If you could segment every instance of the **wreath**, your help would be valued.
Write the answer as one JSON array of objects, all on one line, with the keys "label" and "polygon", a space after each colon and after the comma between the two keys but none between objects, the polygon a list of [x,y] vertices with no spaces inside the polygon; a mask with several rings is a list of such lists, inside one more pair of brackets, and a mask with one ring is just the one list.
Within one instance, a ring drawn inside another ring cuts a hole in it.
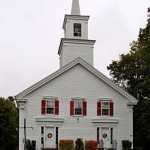
[{"label": "wreath", "polygon": [[106,138],[107,136],[107,134],[105,132],[102,136],[104,137],[102,138]]},{"label": "wreath", "polygon": [[52,133],[48,133],[47,137],[50,138],[52,137]]}]

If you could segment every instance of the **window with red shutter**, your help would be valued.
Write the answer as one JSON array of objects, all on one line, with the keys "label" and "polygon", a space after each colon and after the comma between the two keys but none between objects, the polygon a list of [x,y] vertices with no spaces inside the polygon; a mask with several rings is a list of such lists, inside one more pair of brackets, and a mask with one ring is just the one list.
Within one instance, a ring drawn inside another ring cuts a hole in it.
[{"label": "window with red shutter", "polygon": [[55,100],[55,115],[59,115],[59,101],[57,100]]},{"label": "window with red shutter", "polygon": [[113,108],[113,102],[110,102],[110,116],[113,116],[114,112],[112,111],[114,111]]},{"label": "window with red shutter", "polygon": [[41,113],[42,115],[46,114],[46,100],[41,100]]},{"label": "window with red shutter", "polygon": [[104,100],[106,101],[102,100],[97,102],[97,116],[113,116],[114,114],[114,106],[113,102],[109,99],[108,100]]},{"label": "window with red shutter", "polygon": [[87,102],[85,101],[83,101],[83,116],[86,116],[87,114]]},{"label": "window with red shutter", "polygon": [[70,116],[76,115],[79,116],[86,116],[87,114],[87,103],[84,99],[83,101],[83,98],[74,98],[76,99],[72,99],[70,102]]},{"label": "window with red shutter", "polygon": [[70,116],[73,116],[74,114],[74,101],[70,101]]},{"label": "window with red shutter", "polygon": [[99,100],[97,103],[97,116],[101,116],[101,102]]}]

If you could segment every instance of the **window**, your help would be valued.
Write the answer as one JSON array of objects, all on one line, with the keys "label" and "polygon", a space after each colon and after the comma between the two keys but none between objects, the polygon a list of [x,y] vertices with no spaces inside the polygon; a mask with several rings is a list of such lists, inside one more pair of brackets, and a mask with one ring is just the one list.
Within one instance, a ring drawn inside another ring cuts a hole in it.
[{"label": "window", "polygon": [[58,150],[58,142],[59,144],[58,139],[58,129],[60,128],[56,127],[56,147]]},{"label": "window", "polygon": [[101,128],[97,127],[97,140],[99,143],[99,129]]},{"label": "window", "polygon": [[44,144],[44,137],[41,137],[41,144]]},{"label": "window", "polygon": [[43,115],[48,114],[52,114],[59,115],[59,101],[57,100],[42,100],[41,103],[41,114]]},{"label": "window", "polygon": [[87,103],[84,99],[84,101],[75,100],[71,100],[70,103],[70,114],[71,116],[76,115],[81,115],[86,116],[87,114]]},{"label": "window", "polygon": [[109,115],[109,102],[102,102],[102,115]]},{"label": "window", "polygon": [[41,130],[41,134],[44,134],[44,127],[42,125]]},{"label": "window", "polygon": [[110,130],[111,134],[110,132],[111,138],[111,144],[113,144],[113,128],[111,128]]},{"label": "window", "polygon": [[81,37],[81,24],[79,23],[74,23],[74,36]]},{"label": "window", "polygon": [[47,100],[47,105],[46,110],[47,112],[45,113],[50,114],[54,114],[54,101]]},{"label": "window", "polygon": [[75,115],[82,115],[82,102],[75,102]]},{"label": "window", "polygon": [[41,126],[41,144],[45,145],[44,144],[44,136],[43,138],[44,134],[44,126]]},{"label": "window", "polygon": [[113,107],[113,102],[111,101],[106,100],[108,101],[98,101],[97,104],[97,116],[113,116],[113,110],[114,112]]}]

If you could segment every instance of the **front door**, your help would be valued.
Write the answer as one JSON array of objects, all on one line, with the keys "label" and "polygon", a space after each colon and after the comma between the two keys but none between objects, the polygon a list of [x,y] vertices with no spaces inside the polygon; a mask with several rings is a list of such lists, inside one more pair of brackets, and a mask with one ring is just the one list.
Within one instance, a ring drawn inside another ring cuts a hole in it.
[{"label": "front door", "polygon": [[55,140],[54,135],[54,127],[46,127],[45,136],[45,148],[55,148],[55,143],[54,138]]},{"label": "front door", "polygon": [[102,135],[101,139],[103,140],[104,148],[105,149],[110,148],[110,139],[109,128],[107,127],[102,127],[101,130],[101,137]]}]

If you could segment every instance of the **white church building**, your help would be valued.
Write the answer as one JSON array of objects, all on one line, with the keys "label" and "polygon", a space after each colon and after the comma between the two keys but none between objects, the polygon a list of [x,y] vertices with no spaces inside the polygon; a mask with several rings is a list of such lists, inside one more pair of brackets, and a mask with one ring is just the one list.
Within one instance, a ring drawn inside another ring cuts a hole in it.
[{"label": "white church building", "polygon": [[71,15],[65,15],[63,25],[63,29],[65,33],[64,38],[61,39],[58,51],[58,55],[60,56],[60,69],[33,85],[16,95],[16,99],[19,107],[19,150],[24,150],[24,139],[36,140],[36,150],[41,150],[41,148],[59,148],[59,140],[68,139],[76,140],[77,138],[81,138],[84,140],[82,141],[91,140],[99,141],[100,147],[105,149],[112,148],[116,148],[118,150],[122,150],[122,140],[129,140],[133,142],[133,107],[137,104],[137,100],[96,69],[93,65],[93,53],[95,40],[90,40],[88,37],[88,24],[89,16],[85,16],[80,14],[79,0],[73,0]]}]

